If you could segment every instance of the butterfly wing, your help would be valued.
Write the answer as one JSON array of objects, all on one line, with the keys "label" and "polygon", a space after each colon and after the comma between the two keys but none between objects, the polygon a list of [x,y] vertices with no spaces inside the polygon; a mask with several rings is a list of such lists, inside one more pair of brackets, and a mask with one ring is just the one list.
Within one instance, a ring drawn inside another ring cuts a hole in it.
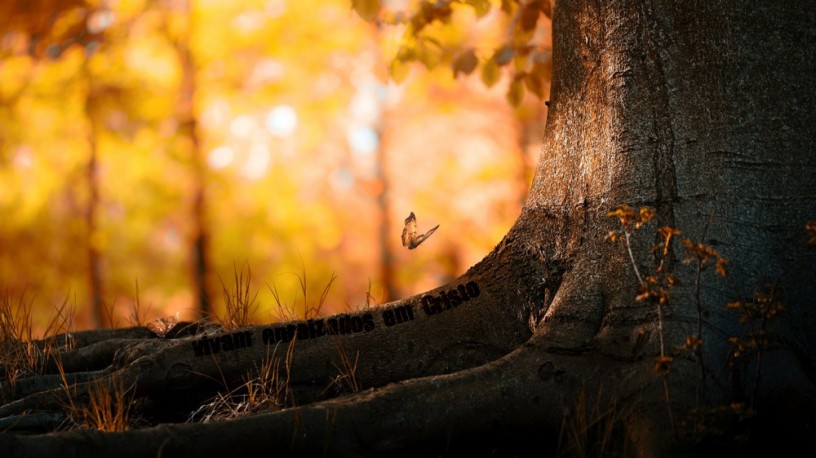
[{"label": "butterfly wing", "polygon": [[414,244],[414,248],[418,246],[430,237],[439,227],[439,224],[428,231],[424,234],[418,236]]},{"label": "butterfly wing", "polygon": [[411,249],[415,248],[416,246],[415,242],[417,237],[416,218],[412,211],[409,216],[405,220],[405,225],[402,232],[402,245]]}]

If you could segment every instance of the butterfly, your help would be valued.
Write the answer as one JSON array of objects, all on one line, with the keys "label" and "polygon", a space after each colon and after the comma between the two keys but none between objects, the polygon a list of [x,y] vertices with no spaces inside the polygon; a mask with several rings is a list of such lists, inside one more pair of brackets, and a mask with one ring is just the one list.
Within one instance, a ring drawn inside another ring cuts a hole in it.
[{"label": "butterfly", "polygon": [[435,232],[440,225],[435,226],[424,234],[418,234],[417,231],[415,214],[412,211],[409,216],[405,220],[405,225],[402,234],[402,245],[410,249],[415,249]]}]

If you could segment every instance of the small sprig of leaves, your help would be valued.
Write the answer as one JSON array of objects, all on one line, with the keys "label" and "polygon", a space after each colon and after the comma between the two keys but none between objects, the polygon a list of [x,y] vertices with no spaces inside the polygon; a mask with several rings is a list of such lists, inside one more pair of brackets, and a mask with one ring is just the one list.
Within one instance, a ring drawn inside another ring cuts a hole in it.
[{"label": "small sprig of leaves", "polygon": [[753,393],[750,400],[750,405],[754,406],[754,402],[760,383],[762,362],[764,351],[771,346],[775,338],[768,330],[771,323],[786,311],[787,307],[782,299],[783,291],[775,284],[767,285],[767,291],[756,291],[752,299],[743,301],[734,301],[727,304],[725,308],[735,311],[739,314],[739,322],[744,330],[743,336],[732,336],[727,339],[732,346],[728,363],[732,367],[740,361],[746,361],[747,357],[752,356],[755,368],[755,376]]},{"label": "small sprig of leaves", "polygon": [[608,216],[618,218],[621,225],[621,231],[609,231],[607,238],[614,243],[620,240],[624,240],[633,268],[639,283],[643,287],[646,283],[641,275],[634,258],[630,242],[631,235],[633,231],[639,229],[653,219],[655,214],[653,209],[646,207],[642,207],[637,212],[626,204],[622,204],[608,212]]},{"label": "small sprig of leaves", "polygon": [[[654,210],[648,207],[641,207],[637,212],[627,204],[622,204],[608,212],[608,216],[618,218],[623,228],[624,232],[634,229],[639,229],[653,219],[655,215]],[[613,242],[617,240],[617,236],[621,234],[616,231],[611,231],[608,236]]]},{"label": "small sprig of leaves", "polygon": [[424,0],[417,3],[408,11],[389,11],[380,0],[352,0],[352,8],[366,21],[384,25],[407,25],[397,53],[391,62],[389,68],[390,78],[400,84],[408,75],[412,63],[419,62],[430,70],[443,63],[449,65],[455,77],[472,74],[479,69],[482,82],[488,87],[495,85],[501,78],[502,69],[507,68],[511,78],[506,95],[508,102],[514,106],[519,106],[527,90],[540,99],[544,96],[543,82],[551,77],[551,50],[537,42],[536,32],[541,16],[551,16],[551,2],[547,0],[502,0],[498,12],[510,19],[505,41],[488,53],[463,43],[444,45],[439,38],[434,24],[440,24],[444,27],[452,27],[452,18],[456,11],[463,8],[471,8],[478,21],[495,9],[491,0]]},{"label": "small sprig of leaves", "polygon": [[[655,213],[653,209],[648,207],[641,207],[637,212],[625,203],[608,212],[608,216],[617,218],[621,226],[621,231],[609,231],[607,238],[614,242],[620,240],[624,241],[635,273],[640,284],[639,293],[636,297],[637,301],[655,304],[658,317],[658,334],[660,346],[660,354],[654,360],[654,372],[664,377],[664,387],[667,391],[665,377],[669,374],[673,360],[672,356],[667,355],[664,341],[663,320],[663,306],[667,305],[670,299],[670,288],[677,284],[677,280],[671,273],[667,272],[665,260],[670,251],[670,244],[673,237],[679,235],[679,231],[667,226],[662,227],[657,231],[661,238],[655,249],[660,255],[660,262],[654,274],[642,276],[634,259],[631,244],[631,236],[633,232],[643,227],[654,219]],[[666,395],[668,401],[668,391]]]},{"label": "small sprig of leaves", "polygon": [[733,442],[743,444],[748,441],[750,434],[750,421],[756,414],[755,410],[743,403],[731,403],[723,405],[703,405],[691,410],[685,418],[680,422],[680,432],[683,439],[692,443],[701,443],[705,440],[714,440],[728,437],[732,438]]},{"label": "small sprig of leaves", "polygon": [[768,323],[784,313],[787,309],[785,304],[779,297],[776,285],[768,285],[768,291],[756,291],[751,301],[734,301],[726,304],[726,309],[739,312],[739,324],[749,327],[748,340],[731,337],[732,343],[741,343],[744,348],[754,349],[762,347],[769,343],[765,330]]},{"label": "small sprig of leaves", "polygon": [[696,243],[687,238],[683,240],[683,245],[690,256],[684,260],[687,265],[696,261],[700,270],[705,270],[707,266],[713,262],[715,266],[715,270],[717,274],[724,277],[728,275],[727,266],[727,260],[720,255],[719,253],[709,246],[699,242]]}]

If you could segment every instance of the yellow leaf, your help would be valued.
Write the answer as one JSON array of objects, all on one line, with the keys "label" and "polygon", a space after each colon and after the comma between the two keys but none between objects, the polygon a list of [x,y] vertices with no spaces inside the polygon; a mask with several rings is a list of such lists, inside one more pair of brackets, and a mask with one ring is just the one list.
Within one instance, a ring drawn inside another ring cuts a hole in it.
[{"label": "yellow leaf", "polygon": [[639,209],[638,221],[636,227],[638,228],[652,220],[654,218],[655,214],[654,210],[648,207],[643,207]]},{"label": "yellow leaf", "polygon": [[435,68],[439,63],[440,57],[439,53],[432,49],[426,46],[424,46],[419,49],[417,56],[417,60],[423,64],[428,70]]},{"label": "yellow leaf", "polygon": [[743,307],[743,303],[739,301],[733,301],[735,302],[730,302],[726,304],[726,308],[729,309],[738,310],[742,308]]},{"label": "yellow leaf", "polygon": [[515,55],[515,52],[511,45],[505,45],[500,48],[496,50],[493,56],[493,60],[500,66],[504,65],[508,63],[512,60]]},{"label": "yellow leaf", "polygon": [[543,62],[539,60],[534,55],[533,58],[534,64],[530,73],[541,81],[546,81],[551,79],[552,73],[551,61],[548,60]]},{"label": "yellow leaf", "polygon": [[721,276],[727,276],[728,272],[726,265],[728,261],[722,258],[718,258],[717,262],[716,263],[716,273]]},{"label": "yellow leaf", "polygon": [[365,20],[370,22],[376,19],[381,7],[380,0],[352,0],[352,8]]},{"label": "yellow leaf", "polygon": [[524,72],[527,67],[528,61],[527,55],[523,53],[517,53],[513,60],[514,68],[516,73],[520,73]]},{"label": "yellow leaf", "polygon": [[481,77],[483,82],[488,88],[493,86],[497,82],[499,78],[499,67],[495,60],[491,58],[484,64],[482,68]]},{"label": "yellow leaf", "polygon": [[520,24],[523,30],[529,31],[535,29],[537,22],[540,10],[539,6],[537,2],[530,2],[524,9],[521,14],[520,20]]},{"label": "yellow leaf", "polygon": [[466,3],[473,7],[477,18],[480,18],[484,16],[489,12],[491,8],[491,4],[489,0],[466,0]]},{"label": "yellow leaf", "polygon": [[478,60],[473,49],[469,49],[459,56],[452,64],[452,69],[455,77],[457,77],[459,73],[463,73],[467,75],[471,74],[478,64]]},{"label": "yellow leaf", "polygon": [[518,107],[523,99],[524,93],[524,87],[521,81],[522,80],[514,79],[509,88],[507,94],[507,98],[509,103],[514,107]]},{"label": "yellow leaf", "polygon": [[654,359],[654,369],[655,373],[664,375],[669,373],[671,369],[671,364],[674,358],[666,356],[659,356]]},{"label": "yellow leaf", "polygon": [[406,79],[410,72],[410,63],[402,61],[401,59],[397,58],[398,59],[393,59],[390,65],[389,73],[393,81],[397,83],[401,83]]},{"label": "yellow leaf", "polygon": [[531,74],[527,74],[524,79],[528,90],[534,94],[535,94],[538,99],[541,99],[543,96],[543,91],[542,87],[541,82],[535,75]]}]

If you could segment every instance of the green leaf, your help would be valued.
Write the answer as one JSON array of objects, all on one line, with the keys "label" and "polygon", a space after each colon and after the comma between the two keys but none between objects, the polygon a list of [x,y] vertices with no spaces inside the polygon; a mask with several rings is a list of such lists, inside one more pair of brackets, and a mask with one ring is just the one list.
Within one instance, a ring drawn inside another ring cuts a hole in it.
[{"label": "green leaf", "polygon": [[377,16],[381,8],[381,4],[379,0],[352,0],[352,8],[360,15],[362,19],[369,22],[373,21]]},{"label": "green leaf", "polygon": [[495,60],[491,58],[483,65],[481,73],[481,77],[484,84],[489,88],[493,86],[498,80],[500,75],[499,71],[499,67]]},{"label": "green leaf", "polygon": [[465,0],[465,4],[466,3],[474,8],[477,18],[481,18],[491,11],[491,4],[489,0]]},{"label": "green leaf", "polygon": [[473,49],[469,49],[456,58],[452,64],[452,68],[455,78],[460,73],[467,75],[471,74],[478,64],[478,59]]},{"label": "green leaf", "polygon": [[506,96],[509,103],[514,107],[518,107],[523,99],[524,95],[524,87],[521,80],[514,78],[514,79],[509,88]]}]

